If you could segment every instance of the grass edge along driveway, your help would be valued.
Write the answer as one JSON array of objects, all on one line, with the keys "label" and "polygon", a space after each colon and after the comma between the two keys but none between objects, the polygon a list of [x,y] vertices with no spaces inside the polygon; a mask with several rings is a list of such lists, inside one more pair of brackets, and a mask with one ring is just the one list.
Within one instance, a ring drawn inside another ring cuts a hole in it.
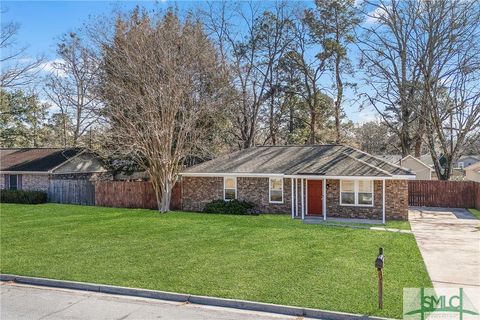
[{"label": "grass edge along driveway", "polygon": [[480,219],[480,210],[472,208],[473,209],[468,209],[470,212],[471,213],[476,217],[478,218],[476,219]]},{"label": "grass edge along driveway", "polygon": [[[402,314],[402,287],[431,287],[431,283],[413,235],[348,228],[304,224],[285,215],[235,216],[177,212],[162,214],[152,210],[107,208],[53,204],[33,205],[2,204],[0,208],[1,240],[1,272],[30,276],[89,282],[248,300],[400,318]],[[384,298],[384,310],[378,310],[376,304],[377,277],[374,260],[380,246],[384,247],[386,255]]]}]

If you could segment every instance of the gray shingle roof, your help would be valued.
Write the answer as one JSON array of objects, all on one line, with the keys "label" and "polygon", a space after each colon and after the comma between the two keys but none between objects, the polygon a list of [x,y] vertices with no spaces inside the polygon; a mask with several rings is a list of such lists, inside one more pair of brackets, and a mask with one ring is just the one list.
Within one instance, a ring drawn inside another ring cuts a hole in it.
[{"label": "gray shingle roof", "polygon": [[2,148],[0,151],[0,171],[24,171],[47,172],[75,156],[82,151],[81,149],[71,148],[67,149],[49,148]]},{"label": "gray shingle roof", "polygon": [[398,164],[403,157],[400,155],[374,155],[374,156],[383,160],[391,163],[394,164],[398,165]]},{"label": "gray shingle roof", "polygon": [[224,173],[239,174],[270,174],[303,175],[344,176],[357,176],[386,177],[394,175],[414,175],[410,171],[353,148],[341,145],[308,145],[306,146],[277,146],[255,147],[228,154],[184,170],[183,174],[220,174]]}]

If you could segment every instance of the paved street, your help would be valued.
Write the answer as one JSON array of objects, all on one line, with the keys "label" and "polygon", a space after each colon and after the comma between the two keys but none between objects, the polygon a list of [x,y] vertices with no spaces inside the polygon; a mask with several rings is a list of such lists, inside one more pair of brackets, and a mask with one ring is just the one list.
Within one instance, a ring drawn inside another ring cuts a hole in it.
[{"label": "paved street", "polygon": [[1,299],[0,304],[0,319],[5,320],[27,319],[31,320],[50,319],[114,319],[118,320],[131,319],[171,319],[194,320],[207,319],[218,320],[222,319],[229,320],[256,319],[273,320],[300,319],[293,317],[265,313],[182,303],[114,295],[92,292],[30,286],[13,283],[0,282]]},{"label": "paved street", "polygon": [[412,208],[409,213],[409,220],[418,245],[434,287],[475,287],[480,288],[480,221],[464,209],[418,208]]}]

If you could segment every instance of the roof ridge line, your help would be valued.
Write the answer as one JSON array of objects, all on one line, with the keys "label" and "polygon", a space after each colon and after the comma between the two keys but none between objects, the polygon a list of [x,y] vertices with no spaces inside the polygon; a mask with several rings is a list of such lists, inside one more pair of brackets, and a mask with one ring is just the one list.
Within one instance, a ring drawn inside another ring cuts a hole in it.
[{"label": "roof ridge line", "polygon": [[343,144],[336,144],[332,143],[334,144],[297,144],[279,145],[266,145],[252,146],[258,148],[279,147],[313,147],[332,146],[346,146]]},{"label": "roof ridge line", "polygon": [[[370,154],[363,151],[354,147],[348,146],[350,148],[363,154],[374,158],[378,160],[393,166],[403,170],[405,170],[406,169],[396,164],[386,161],[385,160],[375,156],[375,155]],[[403,159],[403,158],[404,157],[400,158]]]},{"label": "roof ridge line", "polygon": [[387,171],[377,167],[364,161],[360,159],[358,159],[351,155],[342,151],[341,153],[351,158],[368,166],[386,174],[390,177],[394,175],[392,174]]}]

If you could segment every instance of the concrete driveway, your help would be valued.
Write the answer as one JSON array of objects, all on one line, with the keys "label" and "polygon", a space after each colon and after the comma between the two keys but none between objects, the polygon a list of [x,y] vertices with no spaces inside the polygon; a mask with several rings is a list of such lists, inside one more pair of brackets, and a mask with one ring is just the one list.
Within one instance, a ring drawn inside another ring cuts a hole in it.
[{"label": "concrete driveway", "polygon": [[38,319],[115,319],[119,320],[138,319],[146,320],[151,319],[186,319],[199,320],[203,319],[226,320],[260,319],[267,320],[293,320],[298,318],[268,313],[198,305],[183,303],[106,294],[102,293],[23,285],[14,283],[1,282],[0,289],[1,294],[0,305],[0,319],[7,319],[12,320],[27,319],[31,320]]},{"label": "concrete driveway", "polygon": [[477,219],[465,209],[412,207],[409,212],[409,218],[412,230],[424,260],[428,272],[435,288],[456,287],[467,287],[480,288],[480,220]]}]

